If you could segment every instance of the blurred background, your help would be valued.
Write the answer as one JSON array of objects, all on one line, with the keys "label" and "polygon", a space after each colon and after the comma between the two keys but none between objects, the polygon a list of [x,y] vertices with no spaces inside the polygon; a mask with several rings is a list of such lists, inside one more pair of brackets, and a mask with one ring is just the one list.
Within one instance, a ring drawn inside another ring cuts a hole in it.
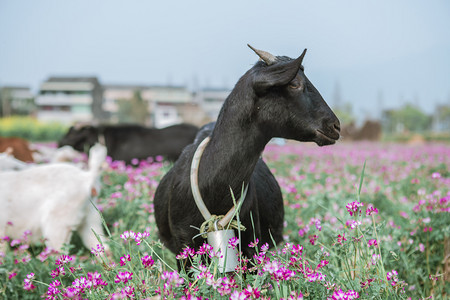
[{"label": "blurred background", "polygon": [[344,140],[399,140],[403,141],[450,140],[450,2],[442,0],[430,1],[409,0],[391,1],[265,1],[142,1],[88,0],[68,1],[0,1],[0,135],[14,135],[13,123],[32,130],[39,123],[63,127],[78,123],[109,123],[132,122],[158,128],[182,122],[200,125],[216,118],[222,104],[236,82],[259,58],[247,47],[247,43],[276,55],[284,55],[295,58],[307,47],[308,51],[304,60],[305,72],[330,106],[335,110],[342,122]]}]

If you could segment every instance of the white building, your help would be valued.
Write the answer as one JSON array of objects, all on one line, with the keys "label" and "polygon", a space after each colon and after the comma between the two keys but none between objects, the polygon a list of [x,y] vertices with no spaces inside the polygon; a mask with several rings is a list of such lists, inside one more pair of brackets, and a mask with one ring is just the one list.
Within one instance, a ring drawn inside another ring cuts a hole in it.
[{"label": "white building", "polygon": [[[141,96],[144,101],[149,102],[149,99],[143,97],[142,91],[149,89],[149,86],[141,85],[114,84],[103,85],[103,99],[104,97],[103,106],[103,110],[109,114],[109,122],[116,123],[120,122],[119,117],[119,101],[124,100],[130,101],[133,97],[136,92],[140,92]],[[146,125],[152,124],[150,119],[149,119]]]},{"label": "white building", "polygon": [[217,118],[225,100],[231,92],[229,89],[218,89],[206,88],[196,93],[195,98],[195,102],[203,109],[207,116],[211,121],[215,121]]},{"label": "white building", "polygon": [[40,85],[39,93],[35,99],[35,103],[37,107],[37,119],[43,121],[55,121],[63,123],[70,124],[77,122],[85,122],[102,121],[107,117],[102,109],[103,95],[103,91],[96,77],[51,77]]},{"label": "white building", "polygon": [[143,91],[142,96],[145,99],[149,99],[149,109],[151,113],[152,125],[157,128],[161,128],[184,122],[182,115],[182,109],[187,104],[192,103],[193,98],[191,92],[184,87],[178,86],[153,86],[148,89]]},{"label": "white building", "polygon": [[0,88],[0,116],[21,115],[28,115],[33,113],[35,108],[34,103],[34,96],[31,91],[29,87],[21,86],[5,86]]}]

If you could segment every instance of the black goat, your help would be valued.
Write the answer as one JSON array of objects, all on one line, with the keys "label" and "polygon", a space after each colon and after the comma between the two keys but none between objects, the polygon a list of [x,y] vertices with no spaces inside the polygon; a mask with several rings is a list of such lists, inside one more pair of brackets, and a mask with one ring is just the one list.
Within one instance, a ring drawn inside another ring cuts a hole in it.
[{"label": "black goat", "polygon": [[175,161],[179,156],[185,146],[192,143],[198,130],[196,126],[188,124],[179,124],[160,129],[143,127],[143,126],[131,124],[119,124],[117,125],[83,126],[79,128],[72,126],[67,133],[59,142],[59,147],[67,145],[72,146],[75,150],[87,152],[95,143],[99,142],[104,143],[107,149],[107,154],[114,160],[122,160],[129,164],[133,158],[144,159],[160,155],[170,160]]},{"label": "black goat", "polygon": [[194,152],[203,138],[210,135],[210,140],[200,160],[198,179],[200,192],[209,211],[215,215],[225,215],[233,205],[230,189],[239,197],[243,183],[248,185],[248,191],[240,212],[240,220],[247,230],[241,233],[243,253],[250,258],[255,251],[247,245],[256,237],[261,243],[268,243],[273,246],[272,237],[276,244],[282,241],[284,211],[281,190],[276,180],[260,156],[266,145],[274,136],[301,141],[314,141],[320,146],[332,144],[339,138],[340,122],[304,73],[302,62],[306,49],[299,58],[293,59],[283,56],[274,56],[269,53],[252,48],[262,59],[241,77],[222,107],[215,126],[208,125],[198,133],[194,144],[187,146],[172,168],[162,179],[154,195],[155,216],[161,240],[173,253],[178,253],[186,246],[197,248],[204,242],[200,237],[192,239],[199,232],[190,226],[200,227],[204,220],[194,201],[190,185],[190,168]]}]

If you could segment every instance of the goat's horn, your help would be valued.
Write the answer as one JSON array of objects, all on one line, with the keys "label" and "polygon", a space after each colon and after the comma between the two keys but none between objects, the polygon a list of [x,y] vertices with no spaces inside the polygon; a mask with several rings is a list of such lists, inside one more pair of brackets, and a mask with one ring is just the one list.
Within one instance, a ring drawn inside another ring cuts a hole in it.
[{"label": "goat's horn", "polygon": [[302,53],[299,58],[301,62],[302,62],[307,50],[306,47]]},{"label": "goat's horn", "polygon": [[273,55],[265,51],[259,50],[252,47],[251,45],[247,44],[249,48],[250,48],[264,61],[267,65],[271,65],[275,63],[277,60],[277,58]]}]

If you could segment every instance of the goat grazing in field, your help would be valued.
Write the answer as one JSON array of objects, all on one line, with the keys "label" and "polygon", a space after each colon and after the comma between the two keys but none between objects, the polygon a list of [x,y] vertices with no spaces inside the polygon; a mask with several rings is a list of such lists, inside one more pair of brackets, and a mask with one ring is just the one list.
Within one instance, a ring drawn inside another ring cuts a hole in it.
[{"label": "goat grazing in field", "polygon": [[15,158],[24,162],[33,162],[32,152],[29,146],[29,144],[27,140],[17,137],[1,137],[0,135],[0,152],[4,152],[9,148],[13,149],[11,154],[15,157]]},{"label": "goat grazing in field", "polygon": [[225,215],[233,206],[230,188],[238,197],[244,182],[248,187],[248,191],[240,211],[240,221],[247,229],[241,233],[242,252],[249,258],[255,251],[247,245],[257,237],[261,244],[267,243],[273,246],[272,240],[278,243],[282,241],[282,236],[284,213],[282,195],[279,185],[267,166],[260,157],[267,143],[274,137],[278,137],[303,141],[312,141],[321,146],[335,143],[339,138],[340,124],[338,119],[306,76],[302,64],[306,49],[296,60],[283,56],[274,56],[269,53],[251,48],[262,59],[241,77],[224,103],[214,127],[209,124],[198,133],[194,143],[186,147],[178,160],[161,181],[154,195],[155,216],[161,240],[173,253],[178,253],[186,246],[197,248],[204,242],[200,237],[194,238],[199,232],[193,226],[200,227],[204,220],[194,201],[189,180],[191,163],[195,151],[204,137],[209,136],[210,140],[203,152],[198,169],[198,187],[207,209],[214,215]]},{"label": "goat grazing in field", "polygon": [[64,137],[58,143],[59,147],[66,145],[72,146],[77,151],[85,151],[98,142],[104,143],[107,149],[108,155],[114,160],[123,160],[129,165],[133,158],[142,159],[146,159],[150,157],[162,156],[169,160],[174,161],[178,158],[184,147],[192,143],[198,130],[196,126],[188,124],[179,124],[160,129],[156,128],[149,128],[134,124],[119,124],[117,125],[110,125],[90,126],[76,127],[72,126]]},{"label": "goat grazing in field", "polygon": [[[57,163],[33,166],[21,171],[10,171],[0,172],[0,224],[0,236],[7,235],[12,238],[19,239],[26,230],[32,231],[32,236],[28,239],[32,243],[37,243],[42,236],[46,239],[45,243],[49,247],[59,251],[65,243],[69,243],[73,230],[78,232],[85,246],[89,249],[99,244],[91,228],[100,235],[103,231],[100,216],[91,203],[90,198],[94,192],[101,166],[107,156],[105,146],[97,145],[90,150],[89,170],[85,171],[73,165],[64,163]],[[10,221],[11,225],[7,225]]]}]

